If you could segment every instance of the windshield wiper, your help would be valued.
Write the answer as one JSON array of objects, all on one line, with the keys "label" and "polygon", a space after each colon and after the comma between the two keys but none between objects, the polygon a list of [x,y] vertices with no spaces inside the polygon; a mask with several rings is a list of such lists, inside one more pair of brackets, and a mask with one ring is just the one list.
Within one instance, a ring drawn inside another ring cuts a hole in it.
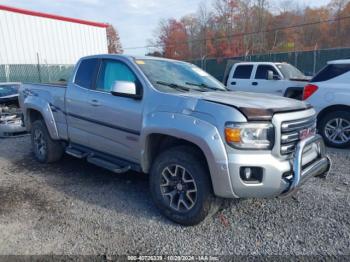
[{"label": "windshield wiper", "polygon": [[208,89],[206,90],[210,89],[208,90],[221,91],[228,91],[228,89],[226,87],[223,89],[209,86],[203,83],[200,84],[196,83],[186,82],[187,85],[197,86],[200,87]]},{"label": "windshield wiper", "polygon": [[184,91],[189,91],[193,90],[198,91],[202,91],[204,90],[196,89],[195,89],[179,85],[174,83],[170,83],[161,81],[157,81],[156,83],[162,85],[170,87],[177,90]]},{"label": "windshield wiper", "polygon": [[182,91],[190,91],[190,88],[188,88],[183,86],[177,85],[179,84],[165,82],[161,81],[157,81],[156,83],[162,85],[170,87],[174,89],[176,89]]}]

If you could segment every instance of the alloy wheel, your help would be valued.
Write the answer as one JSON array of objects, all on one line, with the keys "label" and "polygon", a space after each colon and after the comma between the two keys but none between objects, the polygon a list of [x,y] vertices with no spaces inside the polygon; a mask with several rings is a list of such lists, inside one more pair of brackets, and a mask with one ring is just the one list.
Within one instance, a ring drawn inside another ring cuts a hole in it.
[{"label": "alloy wheel", "polygon": [[325,126],[325,134],[327,138],[330,141],[335,144],[344,144],[350,141],[350,123],[348,120],[341,118],[334,118],[327,122]]},{"label": "alloy wheel", "polygon": [[160,187],[163,198],[169,206],[174,210],[180,212],[184,212],[188,211],[193,208],[196,202],[197,198],[197,186],[195,181],[193,177],[187,169],[179,165],[174,164],[168,166],[162,171],[161,176],[161,182]]},{"label": "alloy wheel", "polygon": [[37,129],[35,129],[34,132],[33,140],[34,142],[34,146],[36,150],[36,153],[41,157],[45,157],[47,149],[46,141],[45,141],[43,132],[41,130]]}]

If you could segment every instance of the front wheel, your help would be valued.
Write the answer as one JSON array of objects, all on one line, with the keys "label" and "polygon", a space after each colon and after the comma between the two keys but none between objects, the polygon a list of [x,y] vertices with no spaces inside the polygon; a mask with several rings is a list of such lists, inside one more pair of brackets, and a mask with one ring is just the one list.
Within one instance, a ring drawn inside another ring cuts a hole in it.
[{"label": "front wheel", "polygon": [[319,128],[322,135],[327,145],[333,147],[341,148],[345,148],[350,146],[350,112],[344,111],[338,111],[329,113],[323,117],[320,121]]},{"label": "front wheel", "polygon": [[153,200],[162,214],[171,220],[177,223],[188,226],[197,224],[204,220],[208,214],[210,214],[215,207],[215,201],[212,201],[213,197],[209,172],[204,160],[193,147],[185,146],[179,146],[162,152],[156,159],[153,164],[150,174],[150,188]]}]

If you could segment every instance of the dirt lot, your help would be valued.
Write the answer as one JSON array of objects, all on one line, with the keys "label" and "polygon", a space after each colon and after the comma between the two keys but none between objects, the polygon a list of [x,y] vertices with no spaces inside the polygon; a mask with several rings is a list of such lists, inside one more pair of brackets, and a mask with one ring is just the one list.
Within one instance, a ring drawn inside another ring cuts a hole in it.
[{"label": "dirt lot", "polygon": [[350,255],[350,150],[328,150],[334,163],[333,170],[329,177],[325,180],[314,178],[308,182],[294,198],[281,199],[228,201],[220,212],[197,227],[183,228],[161,217],[151,202],[148,186],[147,176],[135,173],[117,175],[68,156],[58,163],[51,165],[41,165],[34,160],[30,150],[29,136],[21,138],[0,140],[0,254],[165,254],[190,255],[203,254],[280,254],[284,255],[321,254],[335,255],[344,254]]}]

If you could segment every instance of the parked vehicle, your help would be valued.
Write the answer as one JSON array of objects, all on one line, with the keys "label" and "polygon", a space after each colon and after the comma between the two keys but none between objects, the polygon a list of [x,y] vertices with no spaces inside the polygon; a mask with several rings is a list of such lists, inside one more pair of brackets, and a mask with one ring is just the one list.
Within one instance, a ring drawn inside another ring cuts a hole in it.
[{"label": "parked vehicle", "polygon": [[18,95],[18,90],[21,83],[0,83],[0,138],[17,136],[26,133],[26,129],[23,124],[22,119],[22,114],[19,108]]},{"label": "parked vehicle", "polygon": [[306,76],[295,67],[287,63],[259,62],[240,62],[233,65],[227,80],[227,86],[230,90],[272,94],[292,98],[301,100],[304,86],[307,84],[310,78]]},{"label": "parked vehicle", "polygon": [[180,224],[191,225],[199,223],[216,207],[213,196],[227,198],[268,197],[291,194],[311,177],[325,174],[329,171],[330,165],[321,136],[315,134],[316,122],[314,108],[301,101],[242,92],[230,92],[219,82],[196,66],[184,62],[148,57],[137,58],[119,55],[97,55],[83,58],[78,62],[69,85],[23,85],[20,90],[20,101],[27,127],[31,134],[34,154],[40,162],[47,163],[59,160],[63,152],[118,173],[122,173],[133,170],[150,174],[150,190],[155,204],[165,216]]},{"label": "parked vehicle", "polygon": [[304,89],[303,99],[313,105],[317,112],[318,116],[318,130],[323,137],[327,145],[334,147],[343,148],[350,146],[350,59],[342,60],[330,61],[311,81]]}]

